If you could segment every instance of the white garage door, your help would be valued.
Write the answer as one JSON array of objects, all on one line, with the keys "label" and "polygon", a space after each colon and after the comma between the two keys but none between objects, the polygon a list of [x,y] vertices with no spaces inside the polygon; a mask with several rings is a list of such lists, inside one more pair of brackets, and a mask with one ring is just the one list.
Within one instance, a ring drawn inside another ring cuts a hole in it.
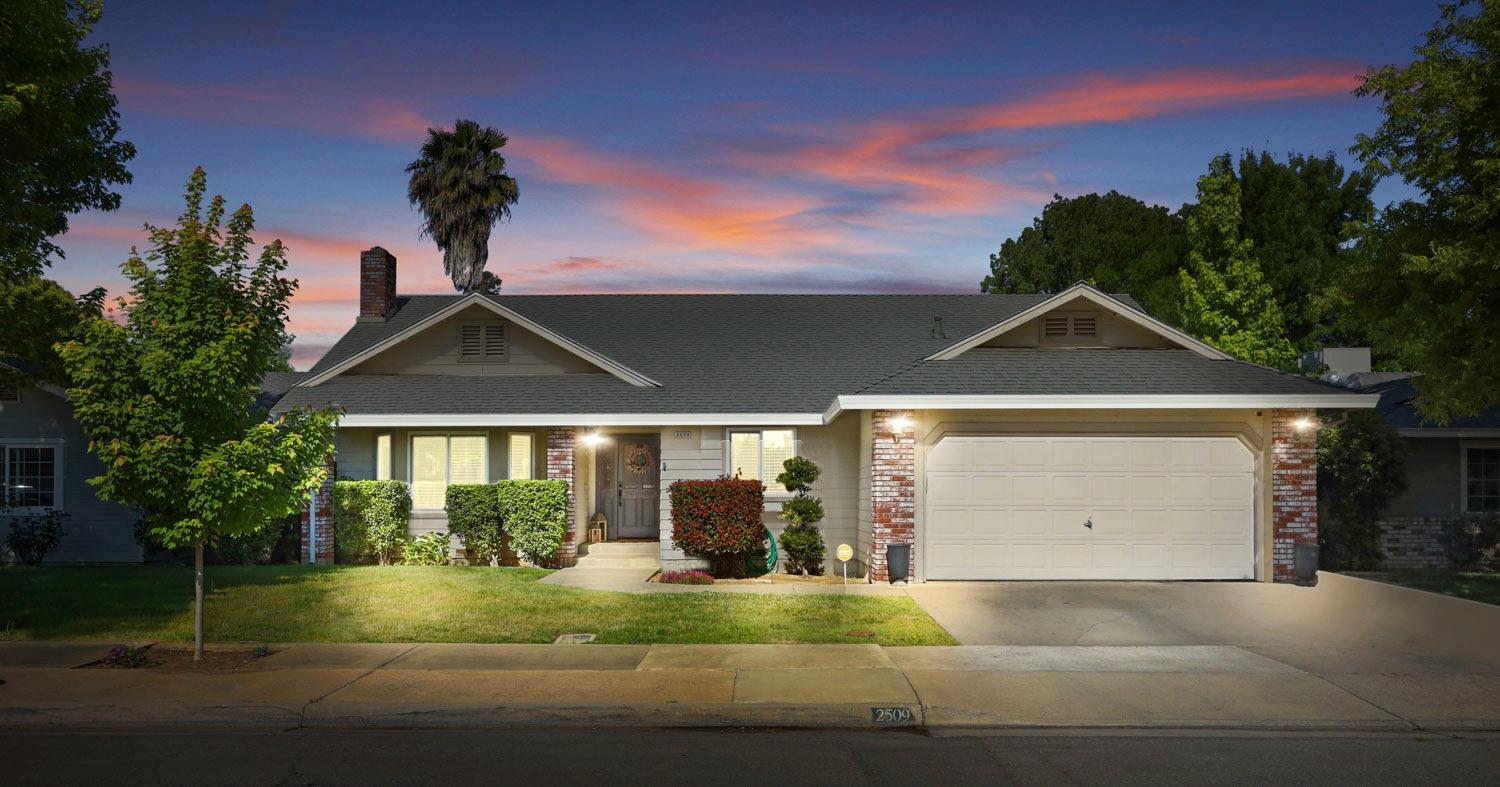
[{"label": "white garage door", "polygon": [[1250,579],[1254,571],[1253,524],[1254,459],[1250,450],[1235,438],[1048,437],[946,436],[930,449],[925,460],[925,572],[928,579]]}]

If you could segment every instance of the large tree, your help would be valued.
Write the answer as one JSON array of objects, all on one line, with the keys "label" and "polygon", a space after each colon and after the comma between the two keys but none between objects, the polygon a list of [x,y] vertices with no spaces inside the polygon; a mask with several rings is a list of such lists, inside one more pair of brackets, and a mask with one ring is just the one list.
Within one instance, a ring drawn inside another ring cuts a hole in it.
[{"label": "large tree", "polygon": [[1002,244],[1000,251],[990,256],[991,273],[981,282],[984,293],[1055,293],[1084,280],[1108,292],[1130,294],[1151,313],[1170,320],[1177,300],[1176,277],[1185,251],[1183,222],[1162,206],[1152,206],[1112,190],[1105,195],[1091,194],[1070,198],[1055,196],[1028,228]]},{"label": "large tree", "polygon": [[110,54],[104,45],[87,46],[83,43],[102,14],[101,3],[87,0],[7,0],[0,4],[0,276],[38,274],[60,250],[50,239],[67,231],[67,215],[87,208],[111,210],[119,207],[120,197],[111,187],[131,180],[125,165],[136,153],[131,143],[118,140],[119,120],[108,67]]},{"label": "large tree", "polygon": [[36,275],[0,278],[0,315],[5,315],[5,329],[0,332],[0,359],[9,363],[0,367],[0,382],[9,384],[18,380],[30,382],[37,381],[62,385],[67,383],[61,360],[54,348],[57,343],[72,338],[83,320],[102,315],[104,289],[96,289],[77,299],[57,282]]},{"label": "large tree", "polygon": [[405,169],[410,174],[408,199],[423,215],[422,235],[431,237],[443,252],[445,269],[458,291],[499,291],[500,279],[486,270],[490,232],[498,222],[509,217],[519,197],[517,181],[506,172],[506,161],[499,151],[509,140],[501,131],[463,119],[456,121],[454,130],[430,129],[419,158]]},{"label": "large tree", "polygon": [[195,548],[195,638],[200,659],[203,640],[203,553],[206,544],[266,527],[299,509],[303,497],[321,482],[337,419],[334,411],[297,410],[268,423],[254,403],[264,373],[276,367],[286,340],[285,317],[296,283],[283,276],[287,263],[281,241],[272,241],[251,261],[253,215],[248,204],[236,211],[224,226],[224,199],[215,196],[204,211],[205,176],[200,167],[187,185],[186,209],[175,228],[150,228],[150,248],[144,256],[133,252],[121,269],[132,284],[129,297],[116,301],[120,319],[87,319],[77,338],[59,347],[71,384],[68,393],[77,417],[106,471],[91,481],[101,497],[145,510],[147,528],[164,546]]},{"label": "large tree", "polygon": [[1254,256],[1283,313],[1288,337],[1299,350],[1308,350],[1338,339],[1322,293],[1341,276],[1348,256],[1347,247],[1360,223],[1368,222],[1375,214],[1371,196],[1376,178],[1361,170],[1346,174],[1331,152],[1319,157],[1293,153],[1281,162],[1267,152],[1244,151],[1239,158],[1237,178],[1240,190],[1241,234],[1252,243]]},{"label": "large tree", "polygon": [[1242,236],[1239,182],[1235,179],[1230,157],[1224,154],[1211,161],[1209,172],[1198,180],[1198,200],[1187,216],[1188,264],[1178,275],[1183,298],[1180,309],[1182,329],[1245,361],[1281,368],[1291,368],[1296,358],[1287,336],[1280,307],[1253,254],[1253,243]]},{"label": "large tree", "polygon": [[1357,265],[1341,279],[1339,304],[1354,327],[1369,334],[1376,348],[1390,363],[1423,373],[1414,382],[1420,411],[1440,423],[1496,405],[1500,388],[1500,8],[1488,3],[1461,2],[1442,6],[1439,20],[1415,49],[1416,59],[1405,67],[1389,66],[1369,71],[1357,94],[1378,99],[1385,119],[1373,134],[1359,136],[1352,149],[1373,176],[1398,176],[1420,192],[1420,197],[1393,204],[1362,235]]}]

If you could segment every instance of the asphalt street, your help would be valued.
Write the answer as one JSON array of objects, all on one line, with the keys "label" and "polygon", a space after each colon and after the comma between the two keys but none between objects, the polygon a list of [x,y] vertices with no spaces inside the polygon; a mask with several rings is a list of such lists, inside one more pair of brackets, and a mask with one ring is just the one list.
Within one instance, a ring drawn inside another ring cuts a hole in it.
[{"label": "asphalt street", "polygon": [[1500,734],[1261,733],[1222,731],[965,732],[933,735],[893,731],[694,729],[659,730],[601,727],[596,729],[185,731],[0,731],[0,781],[9,784],[375,784],[416,783],[589,784],[966,784],[1480,784],[1500,782]]}]

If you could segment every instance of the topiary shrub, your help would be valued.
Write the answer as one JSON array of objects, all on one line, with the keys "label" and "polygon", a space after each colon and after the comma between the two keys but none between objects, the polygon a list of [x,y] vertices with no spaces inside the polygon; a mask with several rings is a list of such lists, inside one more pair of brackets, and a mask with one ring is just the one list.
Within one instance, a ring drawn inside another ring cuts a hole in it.
[{"label": "topiary shrub", "polygon": [[339,562],[367,562],[372,558],[382,565],[389,565],[397,559],[406,541],[409,517],[412,505],[409,487],[404,482],[393,480],[339,480],[333,485],[331,511],[335,529],[335,544]]},{"label": "topiary shrub", "polygon": [[26,565],[39,565],[51,551],[55,549],[63,537],[62,519],[67,515],[59,509],[51,509],[37,513],[7,515],[9,530],[6,540],[6,546],[19,562]]},{"label": "topiary shrub", "polygon": [[447,532],[435,531],[423,533],[409,540],[405,545],[403,561],[404,565],[439,566],[449,564],[450,537]]},{"label": "topiary shrub", "polygon": [[682,480],[673,482],[669,488],[673,527],[672,543],[689,555],[707,558],[713,563],[716,574],[743,578],[746,571],[746,555],[765,541],[765,530],[761,517],[764,504],[764,486],[759,480],[723,476],[712,480]]},{"label": "topiary shrub", "polygon": [[786,572],[790,574],[803,573],[814,576],[822,574],[826,548],[820,532],[815,525],[825,517],[821,500],[810,495],[811,486],[820,476],[820,468],[810,460],[795,455],[783,462],[783,472],[777,476],[777,482],[793,493],[793,497],[783,503],[780,518],[789,523],[777,541],[786,556],[784,564]]},{"label": "topiary shrub", "polygon": [[568,531],[568,487],[566,482],[559,480],[504,480],[495,484],[503,530],[511,548],[516,554],[534,565],[547,565],[552,563],[556,552],[563,544]]},{"label": "topiary shrub", "polygon": [[445,505],[450,532],[462,538],[465,545],[476,560],[498,566],[505,544],[505,539],[497,486],[493,484],[452,484],[447,487]]},{"label": "topiary shrub", "polygon": [[1349,412],[1342,420],[1325,425],[1318,434],[1317,455],[1317,481],[1320,517],[1318,530],[1320,567],[1330,570],[1374,570],[1383,562],[1379,516],[1390,500],[1406,486],[1405,447],[1396,429],[1375,410]]}]

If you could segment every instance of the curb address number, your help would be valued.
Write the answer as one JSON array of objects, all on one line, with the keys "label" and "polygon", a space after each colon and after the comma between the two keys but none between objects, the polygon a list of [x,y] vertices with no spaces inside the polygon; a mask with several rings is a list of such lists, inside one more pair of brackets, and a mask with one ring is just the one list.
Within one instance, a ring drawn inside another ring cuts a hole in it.
[{"label": "curb address number", "polygon": [[910,724],[915,720],[910,707],[896,706],[891,707],[871,707],[872,722],[878,724]]}]

